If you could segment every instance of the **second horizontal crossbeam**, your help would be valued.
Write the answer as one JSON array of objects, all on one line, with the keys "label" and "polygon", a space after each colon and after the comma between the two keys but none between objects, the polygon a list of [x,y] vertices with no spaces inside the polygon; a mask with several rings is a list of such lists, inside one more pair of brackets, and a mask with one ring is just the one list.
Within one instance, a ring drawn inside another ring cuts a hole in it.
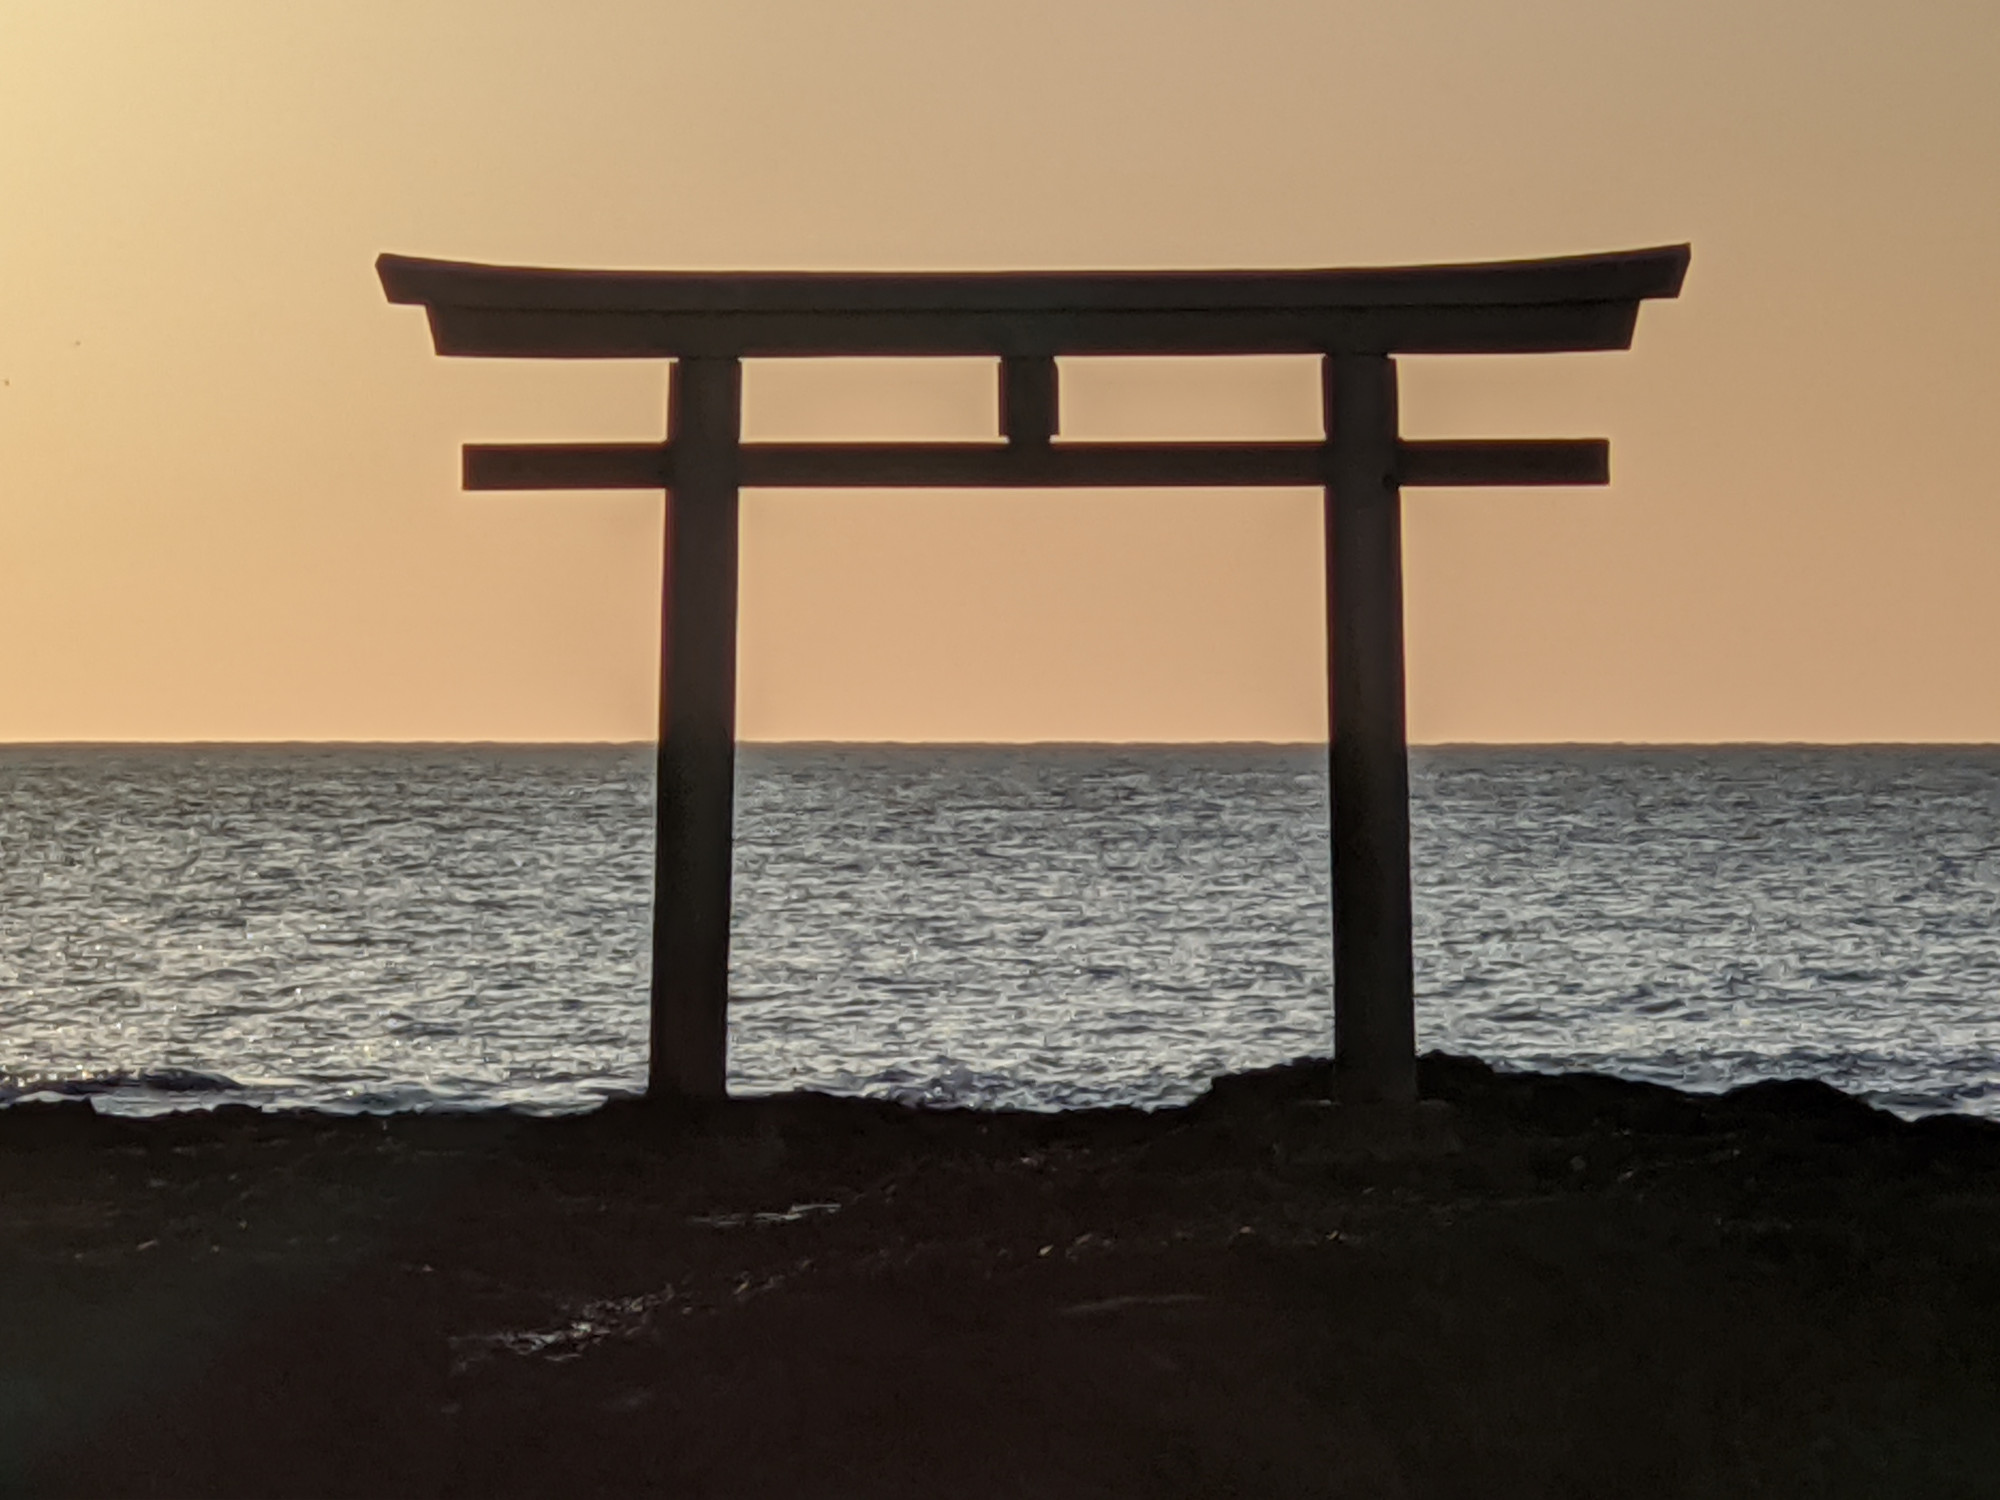
[{"label": "second horizontal crossbeam", "polygon": [[[739,483],[746,488],[825,488],[1314,487],[1327,482],[1328,445],[1309,441],[1274,443],[1059,443],[1025,448],[1001,443],[746,443],[738,449]],[[1600,485],[1609,482],[1609,443],[1600,439],[1409,441],[1399,444],[1397,481],[1404,486]],[[671,489],[675,457],[670,444],[467,445],[464,450],[464,488],[477,491],[563,489]]]}]

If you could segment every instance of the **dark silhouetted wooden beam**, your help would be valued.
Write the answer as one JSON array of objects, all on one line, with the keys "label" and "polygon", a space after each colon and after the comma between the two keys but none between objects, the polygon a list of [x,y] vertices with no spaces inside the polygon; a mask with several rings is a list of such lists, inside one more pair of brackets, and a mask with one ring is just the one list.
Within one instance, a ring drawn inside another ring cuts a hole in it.
[{"label": "dark silhouetted wooden beam", "polygon": [[1628,347],[1641,300],[1677,295],[1689,259],[1686,246],[1614,254],[1472,265],[1285,272],[916,274],[890,275],[592,272],[486,266],[384,255],[377,268],[390,301],[426,306],[439,354],[573,358],[907,354],[1029,356],[1112,354],[1545,352]]},{"label": "dark silhouetted wooden beam", "polygon": [[1340,355],[1323,361],[1323,390],[1330,461],[1325,500],[1334,964],[1334,1063],[1336,1099],[1348,1104],[1403,1106],[1416,1100],[1407,758],[1405,720],[1396,370],[1388,358]]},{"label": "dark silhouetted wooden beam", "polygon": [[[1324,484],[1329,451],[1324,443],[1051,443],[1030,439],[1017,443],[863,444],[744,443],[739,450],[740,482],[744,488],[1073,487],[1304,487]],[[1599,485],[1608,482],[1608,443],[1590,440],[1406,441],[1396,449],[1399,478],[1405,486]],[[464,485],[469,490],[576,489],[658,489],[670,486],[676,463],[674,448],[657,444],[562,444],[558,445],[467,445],[464,455]]]},{"label": "dark silhouetted wooden beam", "polygon": [[1601,439],[1559,439],[1555,440],[1421,440],[1400,442],[1398,449],[1398,475],[1403,487],[1486,486],[1577,486],[1609,484],[1609,442]]},{"label": "dark silhouetted wooden beam", "polygon": [[649,1093],[693,1099],[719,1099],[725,1094],[734,773],[741,369],[734,360],[689,359],[679,362],[671,377],[669,425],[678,461],[667,509],[663,601]]},{"label": "dark silhouetted wooden beam", "polygon": [[1126,312],[1080,311],[1036,315],[973,311],[852,313],[792,312],[701,313],[611,312],[436,306],[429,310],[435,349],[442,355],[529,358],[810,357],[843,356],[1000,356],[1022,344],[1051,347],[1066,355],[1319,354],[1328,350],[1449,354],[1615,350],[1629,347],[1638,313],[1636,301],[1523,305],[1226,311],[1180,310]]},{"label": "dark silhouetted wooden beam", "polygon": [[544,444],[464,445],[462,457],[462,485],[467,491],[648,489],[661,490],[671,487],[673,448],[657,443]]},{"label": "dark silhouetted wooden beam", "polygon": [[[1678,295],[1690,256],[1686,244],[1618,252],[1494,262],[1304,270],[910,273],[610,271],[512,267],[383,254],[376,263],[390,303],[602,313],[647,312],[736,316],[773,313],[842,314],[988,312],[1020,317],[1081,312],[1144,313],[1196,310],[1225,313],[1376,307],[1451,307],[1633,301]],[[1017,353],[1068,352],[1017,347]]]}]

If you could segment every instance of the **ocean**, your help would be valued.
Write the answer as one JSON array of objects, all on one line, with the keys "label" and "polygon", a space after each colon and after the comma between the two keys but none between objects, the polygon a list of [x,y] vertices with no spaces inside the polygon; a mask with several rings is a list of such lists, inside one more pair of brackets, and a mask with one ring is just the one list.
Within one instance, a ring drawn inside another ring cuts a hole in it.
[{"label": "ocean", "polygon": [[[489,1107],[571,1111],[644,1085],[653,764],[649,747],[172,747],[0,748],[0,1100],[82,1094],[103,1110],[137,1113],[231,1102],[358,1111]],[[730,1083],[740,1093],[809,1088],[938,1104],[1050,1108],[1185,1101],[1213,1076],[1331,1050],[1324,748],[1310,746],[747,746],[739,750]],[[1776,1076],[1820,1078],[1907,1116],[1954,1110],[2000,1117],[2000,747],[1461,747],[1411,754],[1419,1044],[1523,1069],[1584,1069],[1708,1090]]]}]

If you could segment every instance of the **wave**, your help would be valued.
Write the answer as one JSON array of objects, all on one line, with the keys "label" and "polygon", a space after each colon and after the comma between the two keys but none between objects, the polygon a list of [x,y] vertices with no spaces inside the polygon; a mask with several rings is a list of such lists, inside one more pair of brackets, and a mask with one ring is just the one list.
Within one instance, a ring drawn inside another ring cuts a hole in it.
[{"label": "wave", "polygon": [[242,1085],[223,1075],[171,1067],[135,1070],[113,1069],[69,1074],[57,1077],[0,1073],[0,1106],[31,1097],[85,1098],[137,1089],[154,1093],[187,1094],[241,1091]]}]

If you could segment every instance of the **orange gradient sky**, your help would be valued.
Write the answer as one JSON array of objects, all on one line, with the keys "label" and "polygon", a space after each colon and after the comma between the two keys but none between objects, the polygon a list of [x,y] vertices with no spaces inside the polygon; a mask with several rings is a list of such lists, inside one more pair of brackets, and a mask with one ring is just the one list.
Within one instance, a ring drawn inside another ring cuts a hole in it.
[{"label": "orange gradient sky", "polygon": [[[2000,8],[1989,1],[1622,4],[1603,1],[1013,0],[1003,6],[917,0],[543,1],[0,0],[0,740],[647,739],[654,723],[660,500],[643,494],[464,496],[455,487],[460,442],[652,437],[662,428],[663,366],[440,361],[416,312],[384,303],[371,266],[378,251],[555,265],[831,269],[1317,266],[1571,253],[1691,240],[1696,256],[1682,302],[1646,306],[1632,353],[1403,362],[1405,430],[1414,436],[1610,436],[1615,479],[1608,491],[1412,491],[1406,521],[1410,728],[1418,741],[2000,740]],[[740,727],[745,739],[1311,740],[1325,733],[1317,496],[1310,493],[756,494],[744,502]],[[1310,361],[1065,362],[1067,435],[1306,435],[1317,417]],[[756,437],[978,436],[994,421],[990,372],[954,363],[751,367],[745,420]]]}]

